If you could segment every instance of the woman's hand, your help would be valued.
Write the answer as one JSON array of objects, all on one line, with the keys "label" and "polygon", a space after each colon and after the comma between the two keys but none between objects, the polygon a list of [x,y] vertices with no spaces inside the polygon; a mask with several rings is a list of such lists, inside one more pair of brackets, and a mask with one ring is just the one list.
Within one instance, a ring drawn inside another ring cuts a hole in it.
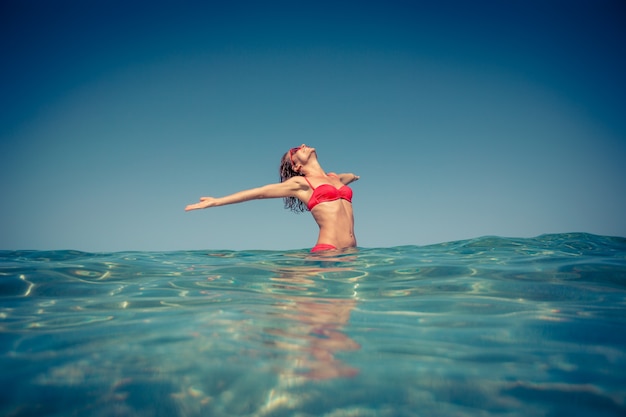
[{"label": "woman's hand", "polygon": [[185,211],[189,211],[193,210],[202,209],[213,207],[216,205],[216,200],[218,199],[211,197],[201,197],[199,203],[187,205],[185,209]]}]

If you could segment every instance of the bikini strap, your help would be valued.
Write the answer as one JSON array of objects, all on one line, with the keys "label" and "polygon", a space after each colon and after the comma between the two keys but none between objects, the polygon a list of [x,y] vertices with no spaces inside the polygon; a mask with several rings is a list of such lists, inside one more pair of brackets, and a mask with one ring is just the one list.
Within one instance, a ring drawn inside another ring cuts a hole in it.
[{"label": "bikini strap", "polygon": [[306,176],[304,176],[305,179],[313,191],[314,189],[315,191],[315,186],[314,188]]}]

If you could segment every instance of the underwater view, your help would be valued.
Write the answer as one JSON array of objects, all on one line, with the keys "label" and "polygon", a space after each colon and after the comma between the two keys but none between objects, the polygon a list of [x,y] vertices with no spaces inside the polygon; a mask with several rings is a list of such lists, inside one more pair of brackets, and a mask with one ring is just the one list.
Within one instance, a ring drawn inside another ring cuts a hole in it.
[{"label": "underwater view", "polygon": [[14,416],[526,416],[626,416],[626,239],[577,233],[523,238],[484,237],[435,245],[356,249],[344,252],[272,251],[199,251],[88,253],[76,251],[0,251],[0,365],[1,369],[0,416]]}]

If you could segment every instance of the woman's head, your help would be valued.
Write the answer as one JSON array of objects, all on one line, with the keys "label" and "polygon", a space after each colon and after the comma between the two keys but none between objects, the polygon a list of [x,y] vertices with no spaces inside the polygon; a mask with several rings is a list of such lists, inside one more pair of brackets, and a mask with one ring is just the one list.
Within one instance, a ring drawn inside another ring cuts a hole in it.
[{"label": "woman's head", "polygon": [[[302,147],[302,146],[291,149],[283,155],[279,168],[280,182],[283,182],[293,177],[303,175],[300,170],[296,170],[296,163],[294,163],[294,156]],[[303,212],[308,210],[302,201],[294,197],[284,197],[285,208],[289,209],[295,212]]]}]

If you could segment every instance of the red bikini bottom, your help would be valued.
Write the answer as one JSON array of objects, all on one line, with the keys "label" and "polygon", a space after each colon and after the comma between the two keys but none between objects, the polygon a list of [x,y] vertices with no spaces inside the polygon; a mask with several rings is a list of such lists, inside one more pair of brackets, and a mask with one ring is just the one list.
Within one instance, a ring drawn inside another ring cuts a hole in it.
[{"label": "red bikini bottom", "polygon": [[329,244],[325,244],[321,243],[323,244],[318,244],[310,250],[312,251],[310,252],[315,252],[331,250],[335,250],[338,249],[334,246]]}]

